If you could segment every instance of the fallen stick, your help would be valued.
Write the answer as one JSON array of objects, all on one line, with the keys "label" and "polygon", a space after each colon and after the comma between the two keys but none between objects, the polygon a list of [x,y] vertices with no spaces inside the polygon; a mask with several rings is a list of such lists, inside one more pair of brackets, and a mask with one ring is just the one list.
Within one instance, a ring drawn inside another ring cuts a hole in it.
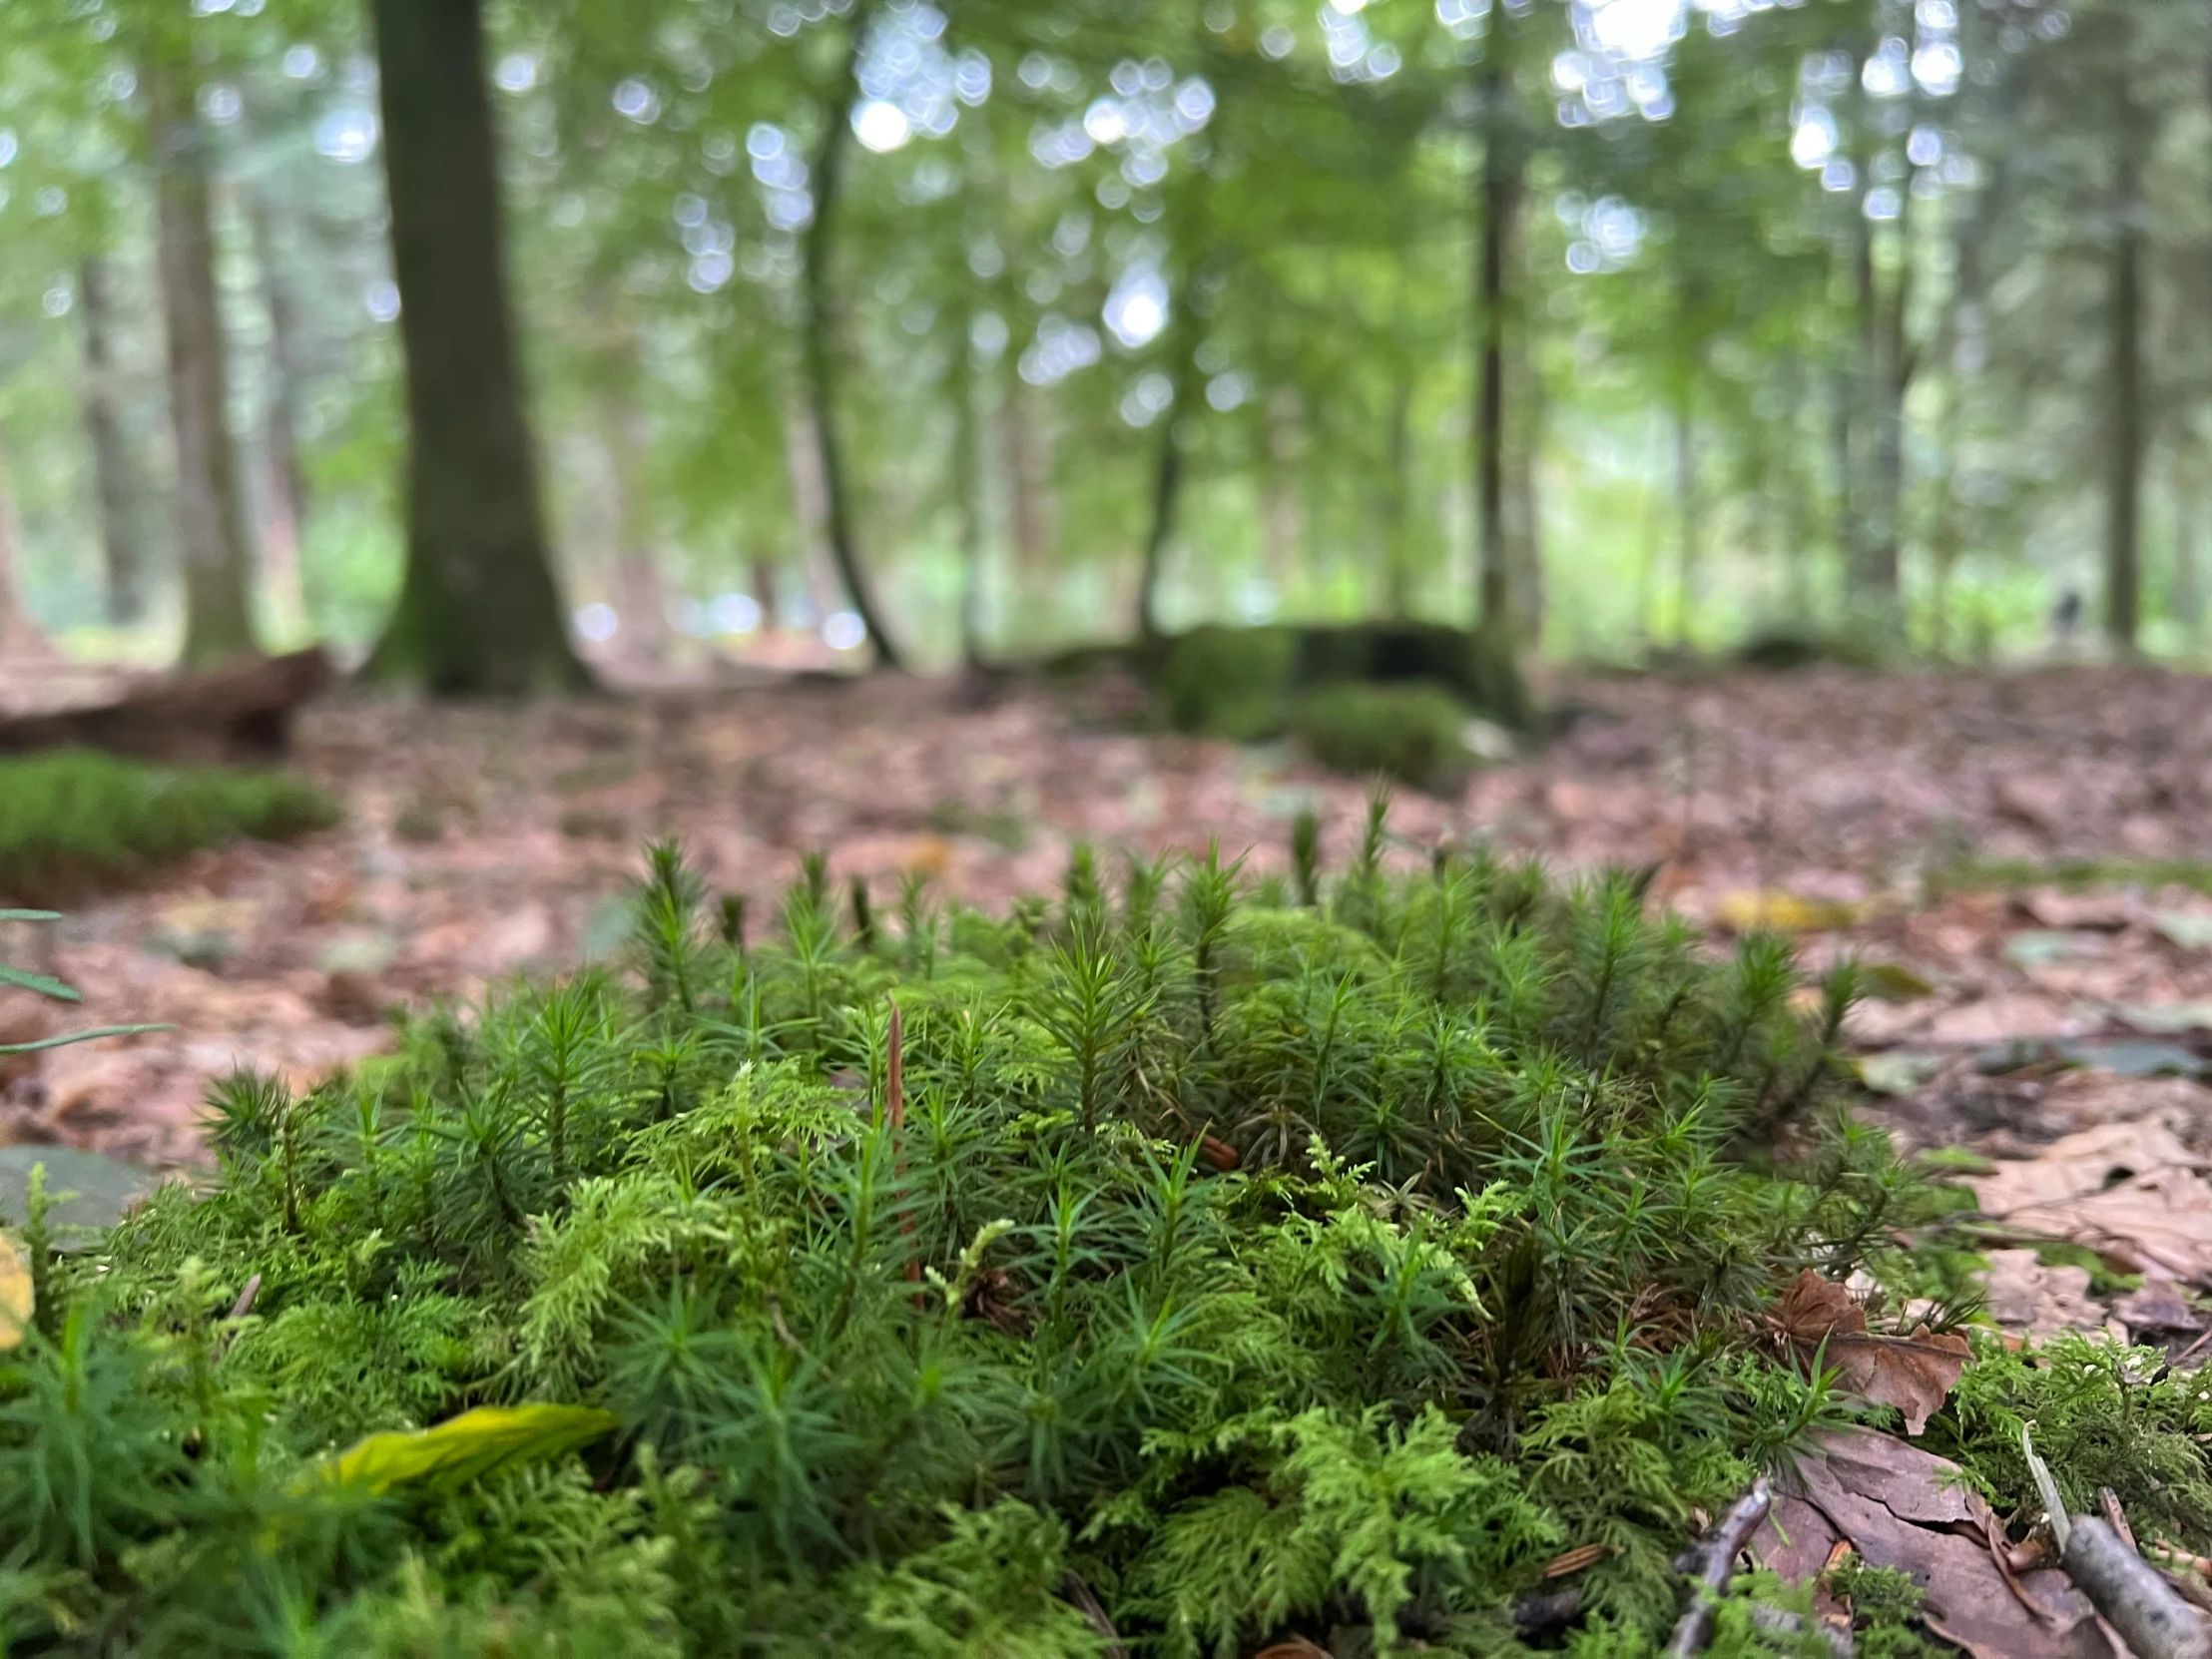
[{"label": "fallen stick", "polygon": [[2201,1617],[2162,1573],[2126,1544],[2105,1518],[2085,1514],[2072,1517],[2062,1564],[2069,1578],[2088,1598],[2099,1613],[2124,1638],[2137,1659],[2212,1659],[2212,1640]]},{"label": "fallen stick", "polygon": [[[2109,1519],[2088,1514],[2068,1515],[2047,1464],[2034,1450],[2027,1427],[2023,1423],[2020,1436],[2024,1456],[2058,1542],[2062,1569],[2105,1621],[2119,1633],[2137,1659],[2212,1659],[2212,1632],[2168,1578],[2124,1539]],[[2109,1506],[2118,1513],[2116,1495]]]},{"label": "fallen stick", "polygon": [[1737,1558],[1772,1507],[1772,1492],[1767,1478],[1761,1475],[1729,1511],[1698,1551],[1702,1559],[1696,1573],[1699,1581],[1665,1651],[1666,1659],[1690,1659],[1706,1650],[1714,1634],[1717,1598],[1726,1591]]}]

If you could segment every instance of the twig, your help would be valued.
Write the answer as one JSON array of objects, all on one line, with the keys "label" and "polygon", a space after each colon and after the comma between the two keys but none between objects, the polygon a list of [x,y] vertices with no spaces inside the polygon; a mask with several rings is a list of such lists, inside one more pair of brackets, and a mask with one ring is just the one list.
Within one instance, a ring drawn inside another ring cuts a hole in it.
[{"label": "twig", "polygon": [[1063,1592],[1067,1598],[1085,1617],[1105,1642],[1108,1659],[1125,1659],[1126,1650],[1102,1604],[1084,1580],[1071,1569],[1064,1575]]},{"label": "twig", "polygon": [[227,1317],[233,1321],[242,1320],[250,1314],[255,1305],[264,1282],[262,1273],[257,1272],[247,1281]]},{"label": "twig", "polygon": [[2108,1623],[2119,1632],[2138,1659],[2212,1659],[2212,1643],[2202,1619],[2162,1573],[2145,1561],[2103,1518],[2086,1514],[2073,1517],[2062,1561],[2066,1573]]},{"label": "twig", "polygon": [[1762,1474],[1726,1514],[1709,1539],[1698,1548],[1702,1559],[1697,1575],[1699,1582],[1665,1649],[1666,1659],[1689,1659],[1705,1650],[1714,1635],[1717,1598],[1726,1590],[1737,1558],[1772,1508],[1772,1492],[1767,1478]]},{"label": "twig", "polygon": [[2139,1550],[2138,1544],[2117,1494],[2108,1486],[2101,1486],[2098,1491],[2099,1504],[2104,1517],[2124,1544],[2131,1550]]}]

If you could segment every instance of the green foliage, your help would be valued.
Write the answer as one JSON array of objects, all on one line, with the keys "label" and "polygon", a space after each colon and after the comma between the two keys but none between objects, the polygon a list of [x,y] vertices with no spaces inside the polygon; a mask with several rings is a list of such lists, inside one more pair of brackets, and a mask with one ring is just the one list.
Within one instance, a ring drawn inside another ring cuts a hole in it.
[{"label": "green foliage", "polygon": [[1470,761],[1459,737],[1470,712],[1519,728],[1530,720],[1527,695],[1513,664],[1484,636],[1432,625],[1402,623],[1334,626],[1236,628],[1214,625],[1199,627],[1164,644],[1148,665],[1158,718],[1176,730],[1250,743],[1291,733],[1303,739],[1326,766],[1355,774],[1381,771],[1422,788],[1447,788]]},{"label": "green foliage", "polygon": [[281,775],[217,769],[153,767],[93,751],[73,750],[0,760],[0,893],[34,899],[72,896],[139,875],[160,862],[238,837],[279,840],[336,823],[337,810],[324,794],[305,782]]},{"label": "green foliage", "polygon": [[1468,713],[1442,685],[1420,681],[1397,684],[1343,683],[1325,686],[1300,697],[1292,712],[1290,729],[1325,767],[1346,774],[1382,774],[1434,794],[1450,794],[1462,783],[1474,760],[1461,740]]},{"label": "green foliage", "polygon": [[[857,926],[819,859],[794,884],[773,938],[722,927],[674,848],[656,848],[638,892],[628,981],[596,973],[416,1024],[397,1057],[303,1097],[242,1077],[214,1102],[220,1176],[201,1193],[165,1186],[90,1253],[50,1264],[55,1324],[0,1377],[0,1630],[28,1651],[234,1652],[1097,1654],[1117,1639],[1151,1654],[1234,1654],[1275,1636],[1364,1625],[1378,1653],[1448,1641],[1493,1650],[1553,1551],[1587,1541],[1614,1547],[1584,1581],[1602,1628],[1649,1638],[1674,1615],[1673,1551],[1749,1474],[1838,1412],[1824,1390],[1762,1356],[1755,1313],[1800,1264],[1898,1279],[1892,1230],[1930,1204],[1875,1137],[1827,1126],[1831,1022],[1793,1009],[1788,958],[1758,941],[1715,963],[1615,878],[1564,891],[1483,857],[1394,873],[1380,800],[1361,855],[1297,910],[1264,907],[1219,853],[1109,885],[1099,860],[1079,854],[1059,902],[942,915],[916,891]],[[1750,1130],[1795,1112],[1796,1162],[1751,1152]],[[366,1461],[426,1478],[342,1479]]]}]

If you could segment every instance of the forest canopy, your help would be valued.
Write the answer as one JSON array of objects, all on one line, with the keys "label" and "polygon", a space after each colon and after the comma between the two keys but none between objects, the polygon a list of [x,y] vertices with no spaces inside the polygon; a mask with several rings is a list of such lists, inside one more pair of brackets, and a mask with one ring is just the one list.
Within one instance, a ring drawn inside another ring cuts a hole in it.
[{"label": "forest canopy", "polygon": [[[0,519],[15,577],[0,617],[151,658],[324,639],[366,649],[397,603],[411,519],[406,452],[449,453],[458,439],[421,426],[454,399],[406,380],[447,358],[457,386],[513,380],[526,423],[491,444],[517,473],[509,544],[553,547],[561,613],[589,649],[653,655],[785,629],[930,662],[1215,621],[1395,616],[1502,624],[1561,657],[1617,656],[1792,627],[1977,657],[2039,638],[2054,606],[2132,647],[2188,652],[2198,624],[2204,348],[2194,334],[2208,215],[2206,17],[2171,0],[597,0],[484,6],[473,51],[496,148],[495,204],[448,215],[491,241],[407,262],[415,71],[397,62],[410,15],[471,20],[479,8],[276,0],[19,2],[0,9]],[[512,302],[512,347],[477,328],[404,352],[403,289],[477,268]],[[556,654],[520,679],[570,678]]]}]

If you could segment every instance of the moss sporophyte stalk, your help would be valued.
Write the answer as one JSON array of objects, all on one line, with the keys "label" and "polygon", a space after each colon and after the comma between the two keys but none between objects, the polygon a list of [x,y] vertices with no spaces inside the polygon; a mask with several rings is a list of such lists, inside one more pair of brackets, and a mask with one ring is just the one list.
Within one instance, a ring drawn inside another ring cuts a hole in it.
[{"label": "moss sporophyte stalk", "polygon": [[[648,860],[627,964],[413,1020],[398,1050],[306,1095],[241,1077],[212,1100],[213,1177],[165,1185],[90,1251],[42,1254],[38,1311],[0,1373],[0,1626],[20,1653],[760,1654],[1236,1655],[1296,1635],[1346,1651],[1514,1652],[1521,1609],[1571,1563],[1580,1619],[1559,1640],[1586,1654],[1651,1653],[1680,1606],[1675,1553],[1805,1436],[1867,1409],[1772,1340],[1766,1311],[1803,1269],[1925,1297],[1956,1290],[1900,1239],[1954,1202],[1840,1111],[1837,1036],[1848,968],[1803,1012],[1787,949],[1757,937],[1717,961],[1619,876],[1562,888],[1475,851],[1394,873],[1380,811],[1361,859],[1333,878],[1302,836],[1296,895],[1218,855],[1129,868],[1084,854],[1059,897],[991,916],[907,890],[895,906],[858,910],[816,860],[752,938],[668,846]],[[2201,1402],[2077,1347],[2046,1366],[1987,1350],[1928,1430],[1998,1497],[2024,1502],[2014,1417],[2033,1410],[2040,1447],[2180,1545],[2212,1543]],[[1715,1652],[1762,1648],[1731,1600]],[[1912,1600],[1867,1592],[1904,1644]]]}]

